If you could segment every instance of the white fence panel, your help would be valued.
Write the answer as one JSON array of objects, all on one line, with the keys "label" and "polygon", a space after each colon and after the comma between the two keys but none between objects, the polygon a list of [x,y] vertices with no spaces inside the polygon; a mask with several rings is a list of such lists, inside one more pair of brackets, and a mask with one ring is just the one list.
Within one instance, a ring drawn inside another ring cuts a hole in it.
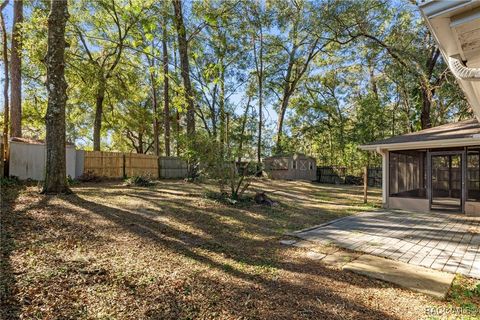
[{"label": "white fence panel", "polygon": [[[44,144],[34,144],[14,141],[10,141],[10,153],[9,170],[11,176],[15,176],[22,180],[26,180],[29,179],[39,181],[43,181],[45,177],[46,163],[46,148]],[[74,146],[66,146],[66,170],[68,175],[75,178],[75,164],[76,158]]]}]

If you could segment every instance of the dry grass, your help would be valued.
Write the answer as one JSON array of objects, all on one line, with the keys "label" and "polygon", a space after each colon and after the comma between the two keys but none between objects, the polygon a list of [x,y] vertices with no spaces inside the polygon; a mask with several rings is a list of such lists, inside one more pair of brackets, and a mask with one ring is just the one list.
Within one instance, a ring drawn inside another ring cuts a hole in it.
[{"label": "dry grass", "polygon": [[426,306],[447,306],[425,296],[400,289],[388,284],[323,266],[320,262],[305,259],[305,249],[284,247],[278,243],[283,233],[321,223],[342,216],[369,209],[379,204],[380,190],[372,190],[372,204],[363,206],[361,188],[294,182],[258,181],[253,188],[267,190],[280,205],[272,208],[263,207],[250,202],[242,202],[235,206],[222,204],[204,196],[212,185],[195,185],[178,181],[163,181],[152,188],[125,187],[121,183],[83,184],[74,187],[74,195],[54,197],[39,195],[36,187],[10,188],[4,191],[6,200],[2,209],[2,250],[1,273],[2,295],[1,316],[6,319],[22,318],[27,319],[243,319],[410,319],[427,318],[425,311]]}]

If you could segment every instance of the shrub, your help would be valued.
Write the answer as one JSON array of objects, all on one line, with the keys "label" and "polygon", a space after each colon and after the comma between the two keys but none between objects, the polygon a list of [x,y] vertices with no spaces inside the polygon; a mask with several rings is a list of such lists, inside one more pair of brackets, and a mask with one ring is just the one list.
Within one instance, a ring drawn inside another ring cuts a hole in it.
[{"label": "shrub", "polygon": [[204,193],[205,197],[206,198],[221,203],[231,205],[244,204],[248,204],[252,203],[253,199],[251,196],[238,196],[237,199],[233,199],[230,194],[226,193],[222,193],[213,191],[208,191]]},{"label": "shrub", "polygon": [[249,187],[255,175],[255,163],[249,162],[241,164],[237,163],[238,155],[233,152],[233,148],[228,144],[226,144],[222,147],[219,142],[214,141],[203,143],[204,152],[200,152],[200,160],[202,164],[200,174],[208,178],[213,179],[218,183],[219,189],[219,193],[234,201],[234,202],[238,201]]},{"label": "shrub", "polygon": [[85,171],[78,179],[79,181],[84,182],[101,182],[103,178],[97,175],[92,171]]},{"label": "shrub", "polygon": [[131,186],[148,187],[154,184],[150,178],[145,176],[133,176],[125,180],[125,182],[127,186]]},{"label": "shrub", "polygon": [[67,177],[67,181],[70,186],[72,185],[76,185],[79,184],[80,181],[71,177],[69,174]]},{"label": "shrub", "polygon": [[0,185],[5,186],[13,186],[19,184],[19,181],[17,177],[13,176],[9,177],[1,177],[0,180]]}]

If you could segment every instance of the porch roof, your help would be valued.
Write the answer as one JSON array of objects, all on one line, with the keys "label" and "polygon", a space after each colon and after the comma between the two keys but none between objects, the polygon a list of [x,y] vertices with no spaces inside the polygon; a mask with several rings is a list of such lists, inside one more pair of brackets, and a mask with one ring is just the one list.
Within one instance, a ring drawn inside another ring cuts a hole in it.
[{"label": "porch roof", "polygon": [[471,119],[454,123],[450,123],[432,128],[427,129],[412,133],[393,137],[359,146],[360,149],[370,151],[395,150],[416,149],[429,148],[448,147],[465,146],[480,145],[480,124],[477,119]]}]

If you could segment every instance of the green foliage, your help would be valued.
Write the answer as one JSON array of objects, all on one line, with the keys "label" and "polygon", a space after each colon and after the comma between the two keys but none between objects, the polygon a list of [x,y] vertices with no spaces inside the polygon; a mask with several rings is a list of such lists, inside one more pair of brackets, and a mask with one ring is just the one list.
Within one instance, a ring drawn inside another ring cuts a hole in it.
[{"label": "green foliage", "polygon": [[232,144],[228,143],[222,144],[219,142],[212,140],[207,136],[197,135],[197,147],[185,153],[190,156],[186,160],[191,166],[193,158],[198,167],[197,174],[201,177],[216,180],[221,197],[224,197],[234,201],[238,201],[249,187],[252,179],[256,175],[249,175],[255,169],[255,164],[250,162],[243,164],[237,163],[238,149]]},{"label": "green foliage", "polygon": [[[302,152],[316,157],[319,164],[346,166],[353,175],[365,165],[380,166],[379,156],[358,151],[358,145],[421,129],[423,91],[432,93],[430,120],[435,125],[471,117],[471,111],[452,75],[444,72],[446,65],[439,56],[430,75],[426,67],[435,49],[435,44],[415,7],[407,3],[372,0],[361,1],[273,2],[241,1],[185,2],[184,13],[189,47],[190,77],[192,81],[196,118],[196,139],[187,139],[185,131],[186,100],[181,78],[177,39],[171,2],[165,1],[94,1],[80,0],[69,3],[70,18],[67,27],[66,79],[69,85],[66,120],[68,140],[85,149],[91,149],[93,125],[99,88],[105,84],[101,137],[103,150],[145,153],[153,153],[153,119],[158,119],[163,152],[164,121],[170,120],[170,137],[172,153],[186,159],[193,173],[203,174],[205,170],[198,163],[228,163],[238,159],[255,160],[259,123],[259,62],[263,64],[262,157],[271,154],[278,123],[277,117],[286,91],[291,90],[286,111],[281,149],[285,153]],[[46,51],[48,3],[40,0],[29,3],[24,24],[23,81],[23,126],[27,137],[43,139],[45,135],[44,120],[47,102],[43,59]],[[165,117],[163,88],[166,78],[163,72],[163,40],[168,48],[169,112]],[[157,114],[153,110],[153,91],[157,95]],[[227,176],[232,172],[228,165],[220,171]],[[310,51],[315,53],[307,63]]]},{"label": "green foliage", "polygon": [[5,187],[9,187],[14,186],[19,184],[19,181],[17,177],[1,177],[0,180],[0,185]]},{"label": "green foliage", "polygon": [[476,281],[472,279],[465,278],[458,274],[455,278],[449,293],[449,297],[455,305],[460,307],[470,314],[474,315],[480,313],[480,309],[478,303],[480,300],[480,282]]},{"label": "green foliage", "polygon": [[72,178],[69,174],[67,177],[67,182],[69,186],[76,185],[80,183],[80,181],[74,178]]},{"label": "green foliage", "polygon": [[78,180],[82,182],[101,182],[103,179],[92,171],[85,171],[79,178],[78,176]]},{"label": "green foliage", "polygon": [[150,177],[146,176],[133,176],[131,177],[130,177],[125,180],[125,184],[128,186],[151,187],[150,186],[154,185],[154,184]]}]

